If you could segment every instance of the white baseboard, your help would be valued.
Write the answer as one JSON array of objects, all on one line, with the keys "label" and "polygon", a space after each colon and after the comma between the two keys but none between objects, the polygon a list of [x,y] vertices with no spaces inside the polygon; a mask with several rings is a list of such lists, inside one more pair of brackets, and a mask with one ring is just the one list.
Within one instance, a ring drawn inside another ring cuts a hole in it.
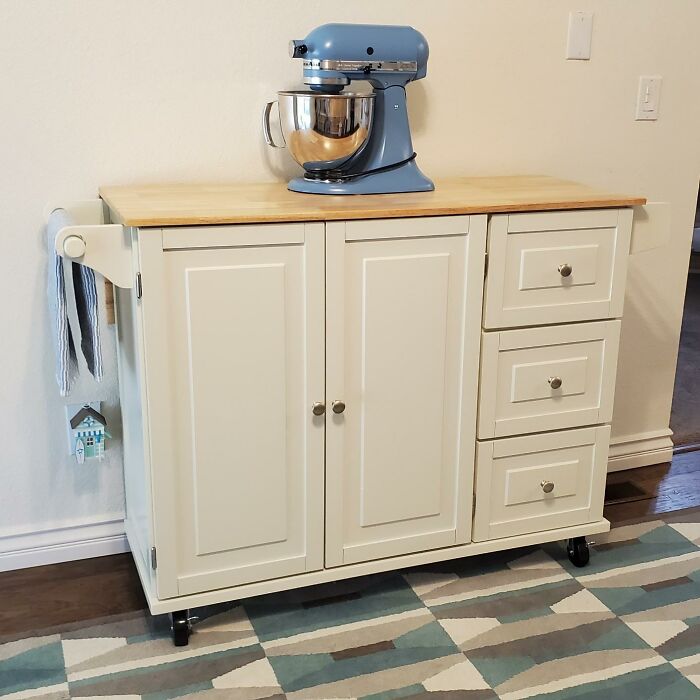
[{"label": "white baseboard", "polygon": [[668,428],[663,430],[618,437],[611,440],[608,463],[608,472],[637,468],[671,461],[673,454],[673,443],[671,439],[673,432]]},{"label": "white baseboard", "polygon": [[0,537],[0,572],[120,553],[129,551],[124,529],[123,520],[110,521],[63,527],[53,530]]}]

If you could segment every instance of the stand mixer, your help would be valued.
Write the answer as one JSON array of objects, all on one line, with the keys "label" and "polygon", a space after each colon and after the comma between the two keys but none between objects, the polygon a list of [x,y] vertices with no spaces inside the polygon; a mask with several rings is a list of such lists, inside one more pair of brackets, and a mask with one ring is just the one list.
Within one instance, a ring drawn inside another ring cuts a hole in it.
[{"label": "stand mixer", "polygon": [[[425,78],[429,45],[421,33],[407,26],[345,24],[325,24],[311,31],[305,39],[290,41],[290,57],[303,59],[303,77],[309,91],[280,91],[277,100],[267,104],[263,113],[263,130],[267,144],[277,148],[287,147],[293,157],[305,169],[305,174],[290,181],[288,187],[292,191],[320,194],[370,194],[434,190],[434,183],[418,169],[413,149],[407,112],[405,86],[410,81]],[[276,101],[278,105],[284,145],[275,144],[270,128],[270,112]],[[368,81],[374,90],[371,94],[359,94],[343,91],[354,80]]]}]

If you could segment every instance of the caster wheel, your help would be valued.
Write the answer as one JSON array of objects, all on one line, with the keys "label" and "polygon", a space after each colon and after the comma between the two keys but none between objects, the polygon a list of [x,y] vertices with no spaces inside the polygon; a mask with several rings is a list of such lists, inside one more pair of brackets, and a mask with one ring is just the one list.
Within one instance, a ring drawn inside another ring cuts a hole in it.
[{"label": "caster wheel", "polygon": [[186,646],[188,645],[191,627],[188,609],[174,612],[171,614],[172,624],[171,626],[173,642],[175,646]]},{"label": "caster wheel", "polygon": [[585,537],[575,537],[577,538],[570,539],[567,544],[567,552],[570,560],[576,567],[583,567],[588,564],[590,557],[589,547],[586,541]]}]

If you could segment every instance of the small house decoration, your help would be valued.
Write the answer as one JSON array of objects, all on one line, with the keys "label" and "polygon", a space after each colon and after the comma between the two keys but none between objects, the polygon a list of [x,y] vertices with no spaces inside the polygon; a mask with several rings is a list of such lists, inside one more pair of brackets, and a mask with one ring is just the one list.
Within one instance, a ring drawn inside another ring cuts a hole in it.
[{"label": "small house decoration", "polygon": [[81,465],[85,459],[95,459],[102,461],[104,454],[104,439],[112,437],[106,429],[107,422],[103,415],[86,404],[80,410],[70,421],[75,448],[76,461]]}]

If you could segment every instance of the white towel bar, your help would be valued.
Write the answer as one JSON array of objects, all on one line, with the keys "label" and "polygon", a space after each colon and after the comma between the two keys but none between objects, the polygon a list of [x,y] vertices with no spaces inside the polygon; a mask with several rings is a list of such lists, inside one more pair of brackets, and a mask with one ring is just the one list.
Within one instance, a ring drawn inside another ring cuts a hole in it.
[{"label": "white towel bar", "polygon": [[62,208],[66,210],[75,224],[61,228],[55,237],[55,248],[58,254],[95,270],[120,288],[131,288],[135,285],[132,264],[132,254],[129,230],[122,225],[105,223],[105,210],[102,200],[94,200],[74,202],[53,207],[51,210]]}]

